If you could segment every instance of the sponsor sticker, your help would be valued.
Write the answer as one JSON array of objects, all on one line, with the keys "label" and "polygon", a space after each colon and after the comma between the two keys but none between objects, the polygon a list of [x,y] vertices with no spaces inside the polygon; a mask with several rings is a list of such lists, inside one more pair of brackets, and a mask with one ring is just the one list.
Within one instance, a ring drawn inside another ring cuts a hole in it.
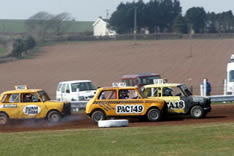
[{"label": "sponsor sticker", "polygon": [[24,114],[29,115],[36,115],[40,113],[41,111],[40,107],[36,105],[29,105],[25,107],[24,108],[23,110]]},{"label": "sponsor sticker", "polygon": [[167,102],[168,109],[184,109],[185,107],[185,102],[182,100],[178,101],[171,101]]},{"label": "sponsor sticker", "polygon": [[17,105],[15,104],[5,104],[4,103],[3,108],[17,108]]},{"label": "sponsor sticker", "polygon": [[140,104],[141,105],[116,105],[116,113],[119,114],[123,114],[126,113],[124,114],[131,113],[142,113],[144,110],[144,106]]}]

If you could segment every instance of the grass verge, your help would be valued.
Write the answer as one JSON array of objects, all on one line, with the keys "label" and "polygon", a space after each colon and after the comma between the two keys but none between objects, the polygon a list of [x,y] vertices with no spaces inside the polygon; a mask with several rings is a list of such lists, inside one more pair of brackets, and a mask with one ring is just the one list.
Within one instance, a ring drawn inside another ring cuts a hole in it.
[{"label": "grass verge", "polygon": [[16,155],[19,156],[35,156],[39,155],[62,156],[66,155],[75,156],[84,156],[88,155],[101,156],[120,156],[135,156],[158,155],[167,156],[188,155],[193,156],[200,155],[198,156],[215,155],[232,155],[234,152],[233,144],[234,146],[234,123],[223,123],[221,124],[206,124],[190,126],[165,126],[155,127],[133,128],[96,129],[94,130],[71,130],[57,131],[35,132],[13,133],[8,133],[0,134],[0,147],[1,155],[6,156]]}]

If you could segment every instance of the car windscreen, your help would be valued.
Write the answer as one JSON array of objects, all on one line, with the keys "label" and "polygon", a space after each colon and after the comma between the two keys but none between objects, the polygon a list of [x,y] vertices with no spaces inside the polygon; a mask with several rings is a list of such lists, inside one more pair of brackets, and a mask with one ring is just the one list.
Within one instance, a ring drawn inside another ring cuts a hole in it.
[{"label": "car windscreen", "polygon": [[181,86],[177,86],[180,88],[181,88],[181,89],[184,93],[186,96],[191,96],[192,94],[188,88],[184,85],[179,85]]},{"label": "car windscreen", "polygon": [[154,79],[160,79],[160,76],[147,76],[145,77],[141,77],[137,78],[137,81],[138,85],[144,85],[153,84],[154,83]]},{"label": "car windscreen", "polygon": [[92,90],[96,90],[96,86],[91,82],[81,82],[79,83],[72,83],[71,86],[72,92],[77,92],[77,89],[79,89],[79,91],[85,91]]},{"label": "car windscreen", "polygon": [[44,91],[39,91],[38,93],[43,102],[47,101],[51,100],[50,99],[46,92]]}]

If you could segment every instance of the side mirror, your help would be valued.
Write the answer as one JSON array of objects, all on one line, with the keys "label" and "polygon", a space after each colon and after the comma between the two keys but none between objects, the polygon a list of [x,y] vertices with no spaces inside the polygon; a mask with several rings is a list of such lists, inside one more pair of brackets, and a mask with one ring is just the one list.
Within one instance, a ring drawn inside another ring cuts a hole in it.
[{"label": "side mirror", "polygon": [[66,93],[70,93],[70,91],[68,90],[66,90]]}]

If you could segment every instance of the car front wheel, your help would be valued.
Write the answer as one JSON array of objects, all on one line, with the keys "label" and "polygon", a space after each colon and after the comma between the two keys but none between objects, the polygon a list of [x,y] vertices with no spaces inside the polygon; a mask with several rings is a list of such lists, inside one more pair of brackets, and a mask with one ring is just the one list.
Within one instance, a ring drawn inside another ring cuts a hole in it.
[{"label": "car front wheel", "polygon": [[202,118],[205,114],[203,108],[200,106],[194,106],[191,110],[191,116],[194,118]]},{"label": "car front wheel", "polygon": [[99,111],[94,111],[91,116],[91,120],[92,119],[94,123],[99,123],[97,122],[101,120],[105,120],[105,118],[106,118],[104,113],[102,111],[98,110]]},{"label": "car front wheel", "polygon": [[54,123],[59,122],[60,121],[62,117],[60,113],[56,111],[51,111],[50,113],[49,111],[48,117],[48,121]]},{"label": "car front wheel", "polygon": [[161,114],[160,110],[157,109],[157,108],[153,108],[149,110],[147,114],[147,117],[149,121],[159,121],[161,118]]}]

